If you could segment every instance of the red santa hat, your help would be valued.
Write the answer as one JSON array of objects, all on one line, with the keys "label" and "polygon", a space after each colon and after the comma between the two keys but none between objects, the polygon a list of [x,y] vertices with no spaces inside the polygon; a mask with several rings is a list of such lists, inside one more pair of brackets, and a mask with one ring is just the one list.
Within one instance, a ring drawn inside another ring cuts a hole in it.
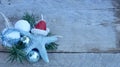
[{"label": "red santa hat", "polygon": [[46,23],[43,19],[43,15],[42,17],[42,21],[41,19],[35,26],[36,27],[32,29],[31,32],[35,34],[40,34],[45,36],[48,35],[49,31],[50,31],[49,28],[46,27]]}]

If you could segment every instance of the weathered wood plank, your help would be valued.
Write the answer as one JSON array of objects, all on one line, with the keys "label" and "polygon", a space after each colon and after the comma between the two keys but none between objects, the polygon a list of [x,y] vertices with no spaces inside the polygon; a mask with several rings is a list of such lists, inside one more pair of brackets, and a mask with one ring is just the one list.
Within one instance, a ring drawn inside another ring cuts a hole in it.
[{"label": "weathered wood plank", "polygon": [[[62,14],[63,12],[58,13],[61,15],[57,16],[55,16],[59,14],[57,13],[52,15],[57,18],[53,21],[51,19],[51,23],[48,24],[48,27],[50,27],[51,31],[56,34],[62,35],[64,37],[62,38],[61,38],[59,42],[60,46],[59,46],[58,50],[63,51],[68,51],[69,53],[69,51],[73,52],[71,51],[80,52],[88,52],[92,50],[98,50],[96,51],[107,50],[112,48],[116,48],[116,38],[114,30],[112,27],[112,22],[114,22],[114,18],[115,18],[112,11],[98,10],[83,10],[79,11],[75,10],[77,11],[70,11],[66,12],[65,11],[63,16]],[[48,17],[50,17],[49,15]]]},{"label": "weathered wood plank", "polygon": [[72,10],[77,9],[101,9],[114,8],[111,3],[113,2],[110,0],[70,0],[72,1],[67,0],[61,1],[63,0],[55,0],[57,1],[51,0],[47,1],[41,0],[30,0],[32,1],[26,0],[18,0],[20,1],[12,0],[7,0],[9,1],[5,0],[1,0],[1,5],[7,6],[13,8],[20,8],[17,10],[20,10],[22,6],[22,9],[27,7],[28,8],[35,8],[35,9],[40,7],[42,10],[45,9],[51,9],[49,10],[58,8],[61,9],[74,9]]},{"label": "weathered wood plank", "polygon": [[[17,17],[19,20],[22,15],[23,17],[24,12],[28,11],[29,13],[34,12],[35,15],[39,17],[42,12],[45,16],[44,17],[47,22],[48,26],[51,30],[52,33],[55,34],[61,35],[64,37],[60,39],[59,39],[58,43],[60,44],[57,51],[70,52],[87,52],[95,50],[99,51],[103,50],[115,49],[116,47],[116,36],[113,28],[112,27],[112,21],[113,23],[115,18],[114,16],[114,12],[110,10],[106,9],[108,8],[112,8],[112,5],[111,0],[77,0],[71,1],[67,0],[63,1],[51,1],[53,0],[48,1],[44,1],[40,0],[33,1],[21,0],[23,1],[17,1],[17,3],[14,2],[16,1],[12,1],[11,5],[7,5],[7,3],[5,0],[1,6],[0,11],[4,12],[8,17]],[[40,2],[42,2],[42,4],[37,4]],[[92,10],[94,9],[100,9],[98,10]],[[11,20],[15,20],[17,19],[13,19]],[[28,4],[25,3],[29,2],[28,3]],[[36,4],[34,5],[32,5],[32,4]],[[19,8],[22,7],[24,8]],[[106,10],[101,10],[104,9]],[[2,22],[1,24],[3,24]],[[49,3],[50,2],[52,3]],[[86,9],[83,9],[84,8]]]},{"label": "weathered wood plank", "polygon": [[[74,11],[66,11],[58,12],[47,14],[45,15],[47,16],[46,19],[48,26],[51,30],[51,31],[53,34],[57,34],[63,36],[63,38],[59,39],[59,41],[58,43],[60,44],[58,50],[59,51],[63,51],[67,52],[65,51],[71,52],[69,51],[73,52],[71,51],[78,52],[87,52],[95,49],[98,50],[107,50],[112,48],[116,48],[116,41],[114,29],[112,27],[112,22],[113,22],[115,17],[113,16],[113,12],[108,10],[104,11],[105,10],[84,10],[78,11],[72,10]],[[2,22],[1,24],[3,24]],[[65,15],[62,15],[63,14]]]},{"label": "weathered wood plank", "polygon": [[17,62],[13,63],[6,63],[6,59],[8,58],[6,58],[8,55],[8,53],[0,53],[0,66],[3,67],[17,67],[15,66],[20,67],[80,67],[78,66],[85,67],[105,67],[103,66],[108,67],[119,67],[120,65],[119,63],[120,61],[118,58],[120,58],[119,53],[117,54],[108,54],[110,53],[106,54],[102,53],[101,54],[89,53],[75,53],[73,54],[69,53],[71,54],[67,53],[69,54],[61,53],[50,53],[49,55],[50,63],[46,63],[41,60],[40,62],[32,64],[30,64],[26,62],[23,63],[25,64],[21,64]]}]

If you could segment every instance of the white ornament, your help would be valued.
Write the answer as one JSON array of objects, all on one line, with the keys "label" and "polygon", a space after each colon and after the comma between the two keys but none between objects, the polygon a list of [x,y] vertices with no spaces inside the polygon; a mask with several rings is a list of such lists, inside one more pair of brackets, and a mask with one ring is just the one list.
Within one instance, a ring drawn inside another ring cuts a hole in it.
[{"label": "white ornament", "polygon": [[29,25],[28,21],[24,20],[20,20],[15,23],[15,28],[23,31],[29,32],[30,30],[30,23]]},{"label": "white ornament", "polygon": [[2,32],[3,35],[7,38],[15,39],[19,39],[20,37],[20,32],[19,32],[15,30],[5,28]]},{"label": "white ornament", "polygon": [[3,45],[8,47],[12,47],[12,45],[15,45],[18,41],[20,37],[20,32],[17,31],[17,30],[10,28],[12,29],[8,28],[9,29],[5,28],[2,32],[1,34],[2,36]]},{"label": "white ornament", "polygon": [[20,33],[16,31],[14,31],[10,33],[5,35],[7,38],[15,39],[19,39],[20,37]]}]

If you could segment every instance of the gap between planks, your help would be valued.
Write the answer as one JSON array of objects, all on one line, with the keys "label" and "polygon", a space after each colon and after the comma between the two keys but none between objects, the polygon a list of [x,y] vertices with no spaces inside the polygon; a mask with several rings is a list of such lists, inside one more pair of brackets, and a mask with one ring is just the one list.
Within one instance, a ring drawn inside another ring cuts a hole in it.
[{"label": "gap between planks", "polygon": [[[120,50],[116,50],[112,51],[101,51],[95,52],[91,51],[85,52],[73,52],[61,51],[48,51],[48,53],[61,53],[70,54],[74,54],[87,53],[97,53],[95,54],[100,53],[120,53]],[[0,51],[0,53],[10,53],[7,51]]]}]

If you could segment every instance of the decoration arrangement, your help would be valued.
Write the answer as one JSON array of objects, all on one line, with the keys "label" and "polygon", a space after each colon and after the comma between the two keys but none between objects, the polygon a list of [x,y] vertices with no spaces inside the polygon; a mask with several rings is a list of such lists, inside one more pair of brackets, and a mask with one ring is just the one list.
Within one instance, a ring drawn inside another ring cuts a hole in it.
[{"label": "decoration arrangement", "polygon": [[3,18],[5,19],[5,23],[6,27],[1,33],[2,45],[9,51],[10,55],[9,56],[9,60],[7,60],[13,62],[19,60],[22,64],[22,61],[27,59],[30,63],[34,63],[39,61],[41,57],[45,62],[49,62],[48,56],[47,54],[47,50],[50,50],[57,49],[58,44],[55,43],[55,41],[57,41],[60,36],[55,35],[51,35],[50,30],[47,26],[45,20],[43,19],[43,15],[41,15],[41,19],[42,18],[40,21],[36,22],[35,19],[34,15],[30,15],[27,13],[23,16],[22,20],[18,20],[14,25],[14,26],[12,25],[3,13],[0,13]]}]

